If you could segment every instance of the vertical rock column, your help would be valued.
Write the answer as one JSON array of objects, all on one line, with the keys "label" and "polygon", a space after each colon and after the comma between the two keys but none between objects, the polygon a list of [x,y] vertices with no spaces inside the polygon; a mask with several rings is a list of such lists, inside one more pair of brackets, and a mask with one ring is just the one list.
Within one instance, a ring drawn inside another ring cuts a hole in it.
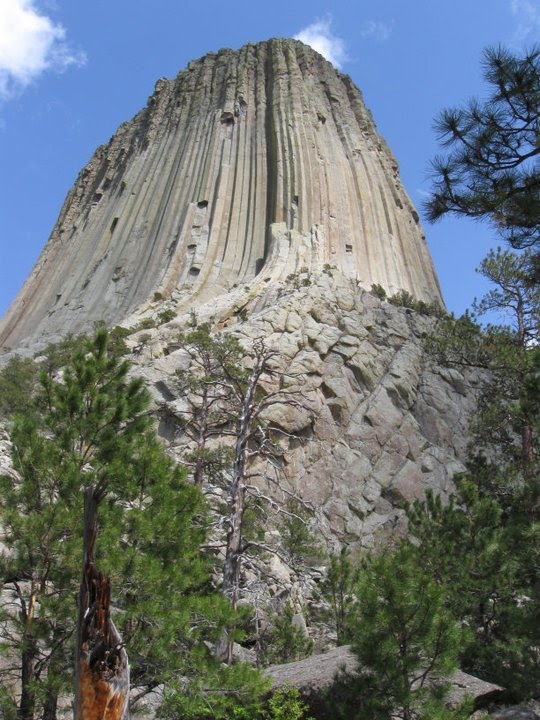
[{"label": "vertical rock column", "polygon": [[[117,324],[141,305],[173,296],[181,309],[214,299],[236,284],[249,283],[261,272],[275,279],[304,267],[318,271],[328,262],[368,287],[379,282],[390,294],[402,289],[427,302],[443,302],[417,214],[399,181],[397,164],[376,129],[356,87],[311,48],[293,40],[272,40],[232,51],[226,49],[191,63],[175,80],[160,80],[145,109],[118,129],[107,145],[99,148],[70,191],[52,233],[34,269],[0,326],[0,345],[14,347],[30,337],[62,335],[87,329],[95,319]],[[282,239],[279,270],[269,266],[277,226]]]}]

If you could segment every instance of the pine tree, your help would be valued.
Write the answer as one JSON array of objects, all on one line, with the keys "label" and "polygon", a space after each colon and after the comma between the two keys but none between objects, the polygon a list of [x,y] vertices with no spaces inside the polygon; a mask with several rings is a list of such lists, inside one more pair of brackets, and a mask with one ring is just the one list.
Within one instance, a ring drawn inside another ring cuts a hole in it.
[{"label": "pine tree", "polygon": [[[3,547],[0,563],[4,592],[1,597],[0,628],[4,652],[13,662],[11,677],[5,671],[3,681],[8,706],[17,706],[20,718],[32,720],[39,711],[45,720],[55,719],[58,696],[68,689],[74,665],[76,602],[82,562],[83,489],[99,493],[99,530],[94,561],[110,582],[114,618],[129,654],[134,698],[141,700],[148,691],[188,672],[193,654],[199,659],[202,640],[215,641],[229,617],[228,605],[211,588],[210,569],[199,553],[206,534],[205,509],[199,490],[186,483],[184,471],[167,457],[153,432],[147,412],[149,397],[140,380],[128,377],[129,366],[121,357],[108,351],[107,333],[100,329],[92,341],[83,338],[60,375],[42,372],[36,403],[39,413],[15,416],[11,424],[14,472],[1,478],[0,523]],[[21,685],[21,697],[17,697],[15,680]]]},{"label": "pine tree", "polygon": [[303,701],[298,690],[286,687],[278,690],[272,694],[268,701],[268,709],[264,715],[264,720],[314,720],[313,718],[307,717],[308,707]]},{"label": "pine tree", "polygon": [[538,142],[538,109],[540,105],[540,48],[536,46],[519,56],[501,47],[485,49],[483,60],[484,78],[492,92],[486,101],[471,100],[465,107],[444,110],[437,119],[435,125],[442,146],[449,149],[448,155],[433,160],[433,195],[425,205],[429,220],[434,221],[449,213],[488,220],[500,235],[516,249],[540,244],[539,228],[540,208],[540,177],[537,160],[540,149]]},{"label": "pine tree", "polygon": [[277,612],[269,613],[269,625],[260,638],[260,655],[263,665],[286,663],[296,661],[310,655],[313,647],[313,641],[305,634],[305,629],[295,622],[295,613],[292,604],[288,601]]},{"label": "pine tree", "polygon": [[439,364],[487,370],[480,376],[481,386],[477,414],[470,428],[475,455],[496,451],[500,461],[505,464],[510,479],[517,475],[533,477],[537,471],[538,453],[538,404],[533,401],[535,393],[530,391],[535,381],[540,323],[540,288],[531,278],[531,267],[535,258],[529,249],[519,253],[499,249],[489,253],[477,270],[495,285],[485,296],[475,301],[473,308],[477,317],[493,311],[504,315],[507,325],[490,324],[483,331],[475,318],[467,313],[457,320],[449,316],[441,319],[426,343],[427,351]]},{"label": "pine tree", "polygon": [[329,556],[329,566],[320,588],[322,596],[330,606],[330,615],[331,623],[336,633],[337,646],[345,644],[350,640],[349,618],[355,601],[354,592],[354,587],[357,577],[357,573],[351,562],[350,553],[347,548],[343,547],[339,553]]},{"label": "pine tree", "polygon": [[222,482],[223,469],[231,457],[230,449],[223,443],[224,436],[230,434],[230,426],[236,407],[235,385],[244,380],[246,374],[241,365],[243,351],[237,340],[229,335],[212,335],[206,322],[188,333],[180,333],[178,340],[190,359],[190,369],[177,371],[177,393],[187,401],[185,411],[175,413],[179,431],[191,441],[193,448],[184,460],[193,466],[193,480],[198,487],[209,481]]},{"label": "pine tree", "polygon": [[538,286],[531,278],[535,257],[530,249],[517,253],[500,249],[489,253],[478,270],[493,283],[493,288],[473,306],[479,316],[489,311],[503,312],[507,325],[489,325],[483,330],[468,315],[457,320],[444,318],[428,343],[428,349],[438,362],[484,369],[477,413],[471,422],[468,472],[456,479],[456,492],[445,505],[431,493],[409,510],[410,529],[422,544],[421,563],[440,585],[447,588],[448,608],[473,631],[471,642],[460,652],[464,669],[506,686],[517,698],[528,697],[540,683],[538,618],[540,612],[538,543],[540,480],[539,471],[540,403],[539,382],[540,352],[538,345],[540,310]]},{"label": "pine tree", "polygon": [[310,516],[301,500],[293,496],[289,496],[283,506],[279,508],[281,517],[278,526],[280,537],[280,548],[288,564],[297,571],[313,565],[322,558],[323,554],[318,541],[309,524]]},{"label": "pine tree", "polygon": [[417,559],[423,571],[429,574],[445,593],[447,606],[454,616],[472,630],[469,640],[460,650],[461,665],[464,670],[502,685],[518,699],[528,698],[537,689],[540,678],[540,663],[536,649],[538,645],[538,620],[540,605],[536,589],[538,566],[538,524],[532,516],[525,486],[516,488],[511,495],[505,490],[506,478],[497,478],[497,469],[485,462],[477,460],[467,473],[456,479],[457,492],[445,504],[431,492],[424,501],[416,501],[408,512],[411,533],[421,543]]},{"label": "pine tree", "polygon": [[[382,720],[389,717],[411,720],[441,717],[460,717],[460,711],[446,712],[444,705],[444,679],[455,668],[464,633],[445,605],[445,591],[420,567],[417,550],[410,543],[403,543],[394,551],[371,558],[360,571],[356,591],[356,600],[351,613],[352,648],[358,660],[360,673],[348,681],[357,692],[357,703],[349,717],[367,720]],[[432,681],[439,677],[441,684]]]}]

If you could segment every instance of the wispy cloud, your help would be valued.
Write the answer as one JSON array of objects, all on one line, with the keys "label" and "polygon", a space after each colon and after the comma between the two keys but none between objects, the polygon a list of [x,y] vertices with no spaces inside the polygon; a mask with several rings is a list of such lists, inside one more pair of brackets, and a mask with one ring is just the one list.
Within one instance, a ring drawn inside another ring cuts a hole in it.
[{"label": "wispy cloud", "polygon": [[347,61],[347,57],[346,46],[344,40],[333,33],[332,28],[332,19],[330,15],[323,19],[318,19],[295,35],[294,38],[303,42],[310,46],[322,55],[337,68],[341,69],[343,63]]},{"label": "wispy cloud", "polygon": [[61,71],[70,66],[84,64],[86,58],[83,53],[73,51],[66,41],[66,32],[63,26],[56,23],[37,9],[35,0],[0,0],[0,100],[6,100],[14,96],[47,70]]},{"label": "wispy cloud", "polygon": [[511,0],[510,7],[516,23],[516,26],[512,36],[512,41],[517,44],[521,44],[537,38],[540,33],[540,4],[535,0]]},{"label": "wispy cloud", "polygon": [[392,34],[393,28],[393,23],[386,23],[381,21],[369,20],[363,23],[360,33],[363,38],[371,38],[380,41],[385,41],[389,39]]}]

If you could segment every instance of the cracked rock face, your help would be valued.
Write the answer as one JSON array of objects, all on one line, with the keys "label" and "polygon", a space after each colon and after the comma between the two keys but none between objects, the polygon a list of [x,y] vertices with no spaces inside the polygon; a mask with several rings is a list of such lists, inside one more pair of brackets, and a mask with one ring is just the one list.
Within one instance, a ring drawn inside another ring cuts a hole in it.
[{"label": "cracked rock face", "polygon": [[[383,544],[388,537],[405,531],[404,514],[398,507],[422,497],[427,487],[445,495],[453,490],[453,476],[464,469],[468,420],[475,407],[481,376],[476,370],[462,372],[432,365],[423,353],[423,338],[433,328],[433,319],[378,299],[337,270],[306,274],[273,284],[246,304],[241,313],[209,303],[198,307],[198,320],[210,322],[216,332],[232,332],[247,350],[254,341],[264,337],[267,347],[280,351],[280,368],[290,379],[290,389],[299,389],[301,400],[291,405],[277,403],[266,410],[265,420],[283,430],[283,463],[280,482],[314,508],[317,526],[331,544],[337,540],[365,550]],[[176,320],[151,332],[135,358],[137,373],[144,375],[160,406],[175,408],[175,370],[185,368],[186,355],[175,341],[179,329],[184,329],[190,318],[179,316]],[[171,452],[181,459],[184,447],[181,435],[165,423],[160,430],[171,443]]]},{"label": "cracked rock face", "polygon": [[[272,40],[207,55],[191,64],[173,80],[160,79],[146,107],[134,119],[121,125],[107,145],[99,147],[67,196],[60,217],[32,273],[0,325],[0,346],[9,349],[37,346],[66,334],[88,329],[96,319],[115,325],[137,310],[168,300],[185,309],[224,296],[235,285],[275,282],[303,269],[318,272],[329,263],[367,289],[377,282],[391,294],[404,289],[420,300],[442,304],[438,283],[415,210],[400,183],[397,163],[379,135],[355,85],[309,47],[293,40]],[[340,342],[353,356],[356,351],[344,335]]]}]

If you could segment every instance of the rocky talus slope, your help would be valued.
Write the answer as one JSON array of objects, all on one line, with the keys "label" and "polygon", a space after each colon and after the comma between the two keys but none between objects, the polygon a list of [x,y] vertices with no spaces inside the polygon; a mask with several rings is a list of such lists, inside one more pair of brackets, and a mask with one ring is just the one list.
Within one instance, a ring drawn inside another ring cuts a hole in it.
[{"label": "rocky talus slope", "polygon": [[27,282],[0,325],[0,346],[8,349],[39,344],[67,333],[88,329],[96,319],[115,325],[136,309],[171,298],[184,308],[224,295],[234,284],[278,280],[303,268],[316,271],[331,263],[366,288],[377,282],[392,294],[403,288],[423,301],[442,303],[439,287],[417,214],[399,180],[397,163],[377,131],[359,92],[348,76],[341,74],[311,48],[293,40],[274,40],[208,55],[192,63],[173,80],[160,79],[144,110],[120,127],[106,146],[99,147],[70,190],[49,240]]}]

